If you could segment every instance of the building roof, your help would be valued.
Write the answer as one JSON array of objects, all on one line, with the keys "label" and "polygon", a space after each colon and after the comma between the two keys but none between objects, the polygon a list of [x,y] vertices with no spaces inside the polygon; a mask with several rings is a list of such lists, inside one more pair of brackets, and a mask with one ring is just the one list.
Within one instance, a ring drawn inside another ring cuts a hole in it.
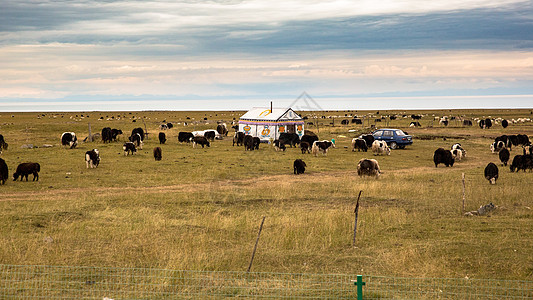
[{"label": "building roof", "polygon": [[246,113],[239,118],[241,119],[261,121],[262,120],[266,121],[287,120],[304,120],[290,108],[273,108],[272,111],[267,107],[254,107]]}]

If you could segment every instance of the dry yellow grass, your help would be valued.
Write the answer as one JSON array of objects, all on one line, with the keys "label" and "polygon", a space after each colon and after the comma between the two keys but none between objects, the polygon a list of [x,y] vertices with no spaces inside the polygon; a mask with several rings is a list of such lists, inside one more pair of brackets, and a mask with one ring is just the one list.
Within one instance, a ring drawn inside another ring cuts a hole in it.
[{"label": "dry yellow grass", "polygon": [[[391,156],[377,157],[384,174],[378,179],[356,177],[355,164],[362,157],[373,157],[371,153],[350,152],[351,137],[346,126],[322,126],[319,133],[320,138],[337,138],[337,148],[330,151],[327,157],[303,155],[295,148],[280,154],[264,144],[257,152],[246,152],[240,147],[231,147],[231,138],[214,142],[211,148],[197,149],[177,143],[177,131],[212,128],[214,124],[180,125],[187,117],[231,120],[240,113],[170,112],[141,112],[134,115],[146,116],[145,122],[152,135],[138,155],[127,157],[122,156],[121,143],[103,144],[99,142],[80,144],[79,149],[67,150],[58,146],[61,132],[72,129],[82,138],[87,134],[87,119],[71,120],[70,113],[37,119],[37,114],[1,114],[0,131],[11,146],[2,155],[12,172],[18,162],[38,161],[42,167],[40,182],[9,182],[0,188],[0,261],[5,264],[34,264],[145,267],[204,270],[246,270],[262,216],[266,218],[253,268],[257,271],[292,272],[356,273],[397,276],[533,279],[532,200],[531,173],[510,173],[508,168],[501,168],[497,186],[490,186],[482,176],[484,165],[498,158],[487,149],[491,138],[504,133],[525,133],[533,136],[533,123],[487,130],[460,127],[406,128],[415,138],[415,144],[407,149],[394,151]],[[126,133],[143,122],[132,123],[129,113],[82,113],[90,115],[93,133],[105,126],[120,128]],[[439,147],[448,147],[458,140],[468,151],[467,159],[449,168],[432,166],[432,152]],[[467,174],[467,210],[474,210],[483,204],[494,202],[499,208],[489,216],[468,218],[461,213],[462,194],[461,173]],[[156,163],[151,155],[152,148],[159,145],[155,138],[157,126],[163,118],[176,123],[176,128],[166,131],[168,142],[163,147],[163,161]],[[98,169],[86,169],[83,157],[85,150],[99,148],[103,161]],[[356,195],[362,190],[356,249],[351,244]],[[517,117],[530,113],[525,111],[456,112],[474,117],[484,115]],[[304,175],[292,176],[292,160],[303,157],[309,167]],[[20,149],[21,144],[55,144],[52,148]],[[119,121],[96,121],[100,115],[126,115]],[[388,126],[405,128],[409,120],[392,121]],[[433,140],[417,139],[421,136],[433,136]]]}]

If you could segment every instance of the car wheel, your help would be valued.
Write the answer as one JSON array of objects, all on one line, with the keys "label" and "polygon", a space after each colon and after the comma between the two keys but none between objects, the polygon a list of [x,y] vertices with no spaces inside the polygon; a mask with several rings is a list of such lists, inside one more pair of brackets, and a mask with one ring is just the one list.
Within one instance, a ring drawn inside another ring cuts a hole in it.
[{"label": "car wheel", "polygon": [[389,146],[392,150],[397,149],[398,146],[396,142],[391,142],[389,145]]}]

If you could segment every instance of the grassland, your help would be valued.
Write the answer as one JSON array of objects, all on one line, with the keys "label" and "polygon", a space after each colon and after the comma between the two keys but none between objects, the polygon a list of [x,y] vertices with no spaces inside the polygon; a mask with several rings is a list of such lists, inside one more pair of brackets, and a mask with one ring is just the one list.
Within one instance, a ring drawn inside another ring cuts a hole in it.
[{"label": "grassland", "polygon": [[[487,116],[508,118],[531,117],[531,110],[474,110],[470,111],[423,111],[422,128],[408,128],[409,119],[400,119],[376,125],[403,128],[416,138],[413,145],[378,159],[383,172],[379,180],[357,177],[355,170],[356,162],[363,157],[373,157],[371,153],[350,152],[351,137],[370,130],[360,125],[340,126],[340,119],[318,119],[320,126],[311,128],[323,139],[337,139],[337,147],[324,156],[315,157],[290,148],[282,153],[263,143],[259,151],[247,152],[241,147],[232,147],[231,137],[213,142],[211,148],[197,149],[177,142],[178,132],[214,128],[216,119],[229,123],[243,112],[131,112],[29,113],[0,113],[0,132],[11,146],[0,155],[7,163],[12,174],[19,162],[35,161],[41,164],[40,180],[36,182],[7,182],[0,190],[0,264],[26,264],[146,267],[204,270],[246,270],[262,216],[266,219],[253,267],[254,271],[369,274],[395,276],[491,278],[533,280],[533,173],[511,173],[508,168],[500,167],[500,179],[493,187],[483,178],[483,169],[488,162],[498,162],[498,156],[489,152],[490,140],[501,134],[533,134],[533,123],[513,124],[505,129],[498,125],[485,131],[477,127],[464,127],[452,121],[448,128],[431,121],[434,115],[463,115],[469,118]],[[82,143],[73,150],[60,147],[59,137],[63,131],[75,131],[81,140],[88,135],[88,122],[95,133],[107,126],[124,130],[123,141],[133,128],[146,126],[151,135],[138,155],[125,157],[122,153],[122,143],[104,144],[100,141]],[[432,166],[432,153],[438,147],[448,148],[458,141],[467,149],[467,158],[450,168]],[[499,207],[489,216],[466,217],[462,214],[462,172],[466,177],[466,209],[473,210],[490,201]],[[157,140],[158,126],[163,120],[175,123],[175,128],[166,131],[168,142],[163,146],[163,161],[155,162],[151,150],[160,144]],[[84,152],[93,148],[100,150],[102,160],[98,169],[85,169]],[[356,196],[362,190],[356,248],[351,244]],[[305,175],[292,175],[292,160],[303,158],[309,166]],[[340,116],[353,113],[375,119],[375,112],[330,112],[317,115]],[[420,113],[380,111],[381,115]],[[33,144],[37,148],[21,149],[23,144]],[[52,148],[42,148],[43,144],[53,144]],[[512,156],[522,150],[513,149]]]}]

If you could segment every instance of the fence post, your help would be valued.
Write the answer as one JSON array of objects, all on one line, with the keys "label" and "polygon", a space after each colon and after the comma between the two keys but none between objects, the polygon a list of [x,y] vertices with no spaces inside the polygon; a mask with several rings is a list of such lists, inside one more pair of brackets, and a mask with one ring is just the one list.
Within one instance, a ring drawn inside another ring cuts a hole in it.
[{"label": "fence post", "polygon": [[465,213],[465,197],[466,199],[465,194],[465,173],[462,173],[462,213]]},{"label": "fence post", "polygon": [[359,202],[362,191],[361,189],[360,191],[357,199],[356,206],[354,212],[355,216],[354,225],[354,230],[352,243],[352,247],[355,247],[356,236],[357,226],[358,215],[359,207]]},{"label": "fence post", "polygon": [[266,216],[263,216],[261,224],[259,230],[255,245],[253,250],[252,255],[249,266],[247,270],[247,272],[250,272],[253,262],[254,258],[257,248],[259,240],[263,226]]},{"label": "fence post", "polygon": [[363,300],[363,287],[365,284],[362,279],[362,275],[357,275],[357,279],[354,283],[357,287],[357,300]]}]

